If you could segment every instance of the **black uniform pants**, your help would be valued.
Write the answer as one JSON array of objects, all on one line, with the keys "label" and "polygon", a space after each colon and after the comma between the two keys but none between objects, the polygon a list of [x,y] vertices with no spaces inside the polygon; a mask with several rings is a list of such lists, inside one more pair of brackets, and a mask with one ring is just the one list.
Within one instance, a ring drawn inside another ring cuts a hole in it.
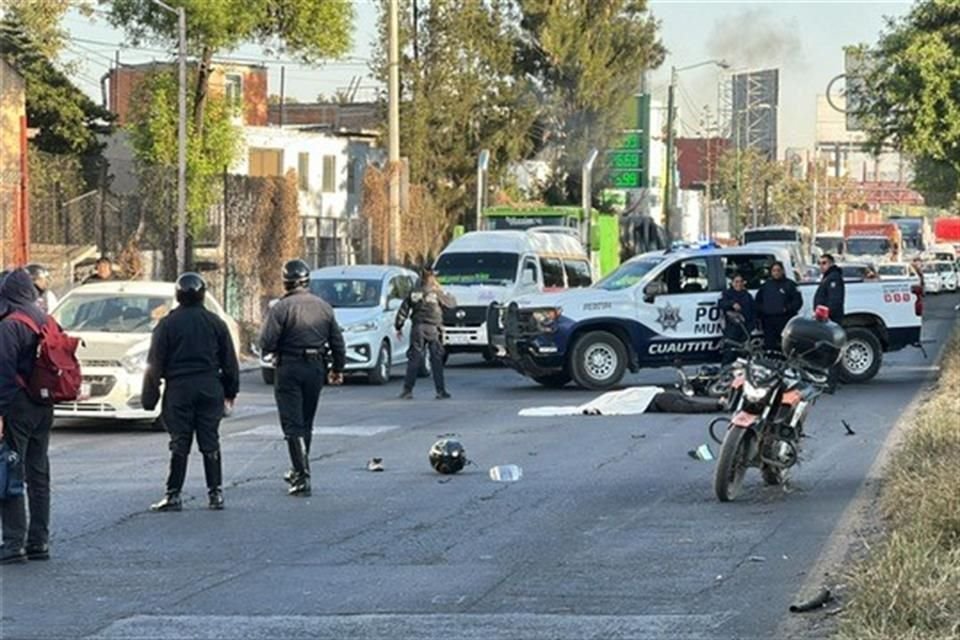
[{"label": "black uniform pants", "polygon": [[218,376],[205,375],[175,378],[167,381],[163,398],[162,417],[170,437],[170,450],[175,455],[187,456],[190,450],[195,433],[199,450],[203,453],[213,453],[219,450],[219,426],[224,414],[224,393],[222,384]]},{"label": "black uniform pants", "polygon": [[30,514],[28,530],[25,499],[23,495],[0,501],[0,515],[4,547],[15,550],[27,544],[40,545],[48,543],[49,537],[50,502],[50,480],[48,452],[50,432],[53,420],[53,407],[33,403],[24,391],[19,390],[4,421],[4,440],[19,454],[21,476],[25,481]]},{"label": "black uniform pants", "polygon": [[764,348],[768,351],[781,351],[782,347],[782,334],[786,325],[793,316],[783,315],[766,315],[762,317],[762,329],[764,337]]},{"label": "black uniform pants", "polygon": [[309,440],[326,375],[326,368],[323,360],[310,360],[287,358],[282,357],[277,367],[274,392],[282,428],[285,438],[300,437]]},{"label": "black uniform pants", "polygon": [[414,324],[411,330],[410,345],[407,353],[408,359],[404,381],[404,390],[412,391],[425,357],[429,355],[436,392],[441,393],[445,392],[445,386],[443,366],[444,350],[439,328],[431,325],[423,324]]}]

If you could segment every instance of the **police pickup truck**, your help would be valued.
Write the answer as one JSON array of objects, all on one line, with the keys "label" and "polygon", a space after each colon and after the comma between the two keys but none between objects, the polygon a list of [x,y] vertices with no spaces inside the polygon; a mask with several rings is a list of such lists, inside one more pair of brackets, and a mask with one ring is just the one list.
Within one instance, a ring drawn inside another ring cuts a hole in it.
[{"label": "police pickup truck", "polygon": [[[789,246],[770,242],[723,249],[699,249],[648,253],[633,258],[590,288],[518,297],[504,306],[491,306],[488,326],[494,327],[491,337],[499,358],[518,371],[546,386],[561,387],[572,380],[587,389],[608,389],[618,384],[627,370],[635,372],[642,368],[719,362],[724,318],[716,303],[735,272],[743,275],[753,293],[764,282],[774,261],[780,261],[799,283],[801,266],[793,263]],[[846,382],[862,382],[875,377],[885,353],[920,344],[923,304],[915,283],[905,279],[879,282],[851,281],[846,284],[844,327],[849,338],[840,373]],[[804,304],[802,315],[811,315],[816,283],[800,283]]]}]

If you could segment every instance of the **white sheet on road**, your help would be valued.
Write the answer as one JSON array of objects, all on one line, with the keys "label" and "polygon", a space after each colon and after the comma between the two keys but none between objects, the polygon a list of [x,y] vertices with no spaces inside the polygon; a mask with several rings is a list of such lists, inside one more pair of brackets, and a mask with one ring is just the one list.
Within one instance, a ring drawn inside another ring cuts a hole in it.
[{"label": "white sheet on road", "polygon": [[663,392],[664,388],[653,386],[641,386],[618,391],[608,392],[583,405],[547,406],[527,408],[519,411],[519,416],[529,417],[569,416],[576,415],[634,415],[644,413],[656,395]]}]

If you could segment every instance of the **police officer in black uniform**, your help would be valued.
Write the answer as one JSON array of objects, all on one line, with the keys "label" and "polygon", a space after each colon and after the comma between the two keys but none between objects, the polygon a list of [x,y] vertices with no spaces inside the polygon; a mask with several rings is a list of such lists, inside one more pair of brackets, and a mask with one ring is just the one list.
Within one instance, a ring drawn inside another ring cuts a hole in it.
[{"label": "police officer in black uniform", "polygon": [[768,351],[780,351],[783,331],[790,319],[797,315],[803,306],[802,294],[794,281],[786,277],[784,266],[782,262],[776,261],[770,267],[770,277],[760,287],[755,297],[757,317],[760,321],[764,337],[764,348]]},{"label": "police officer in black uniform", "polygon": [[[309,291],[310,269],[302,259],[290,260],[284,265],[282,275],[286,295],[269,310],[260,338],[261,352],[276,354],[275,397],[292,467],[286,478],[290,485],[289,494],[295,496],[307,496],[311,495],[309,457],[314,419],[325,378],[332,384],[342,384],[342,373],[345,366],[345,346],[341,330],[336,321],[332,306]],[[326,357],[328,350],[330,355],[329,365]]]},{"label": "police officer in black uniform", "polygon": [[188,458],[194,434],[203,457],[210,509],[223,509],[222,474],[218,428],[221,419],[232,407],[239,388],[239,366],[235,350],[227,325],[220,317],[203,307],[207,284],[197,273],[183,273],[176,282],[176,298],[179,305],[160,321],[153,332],[143,384],[142,402],[145,409],[152,410],[160,400],[160,379],[165,381],[162,408],[162,419],[170,435],[171,458],[165,498],[150,507],[155,511],[180,511],[182,507],[181,492],[185,477]]},{"label": "police officer in black uniform", "polygon": [[398,339],[408,318],[412,323],[406,372],[401,399],[412,399],[416,379],[428,350],[437,399],[450,399],[450,394],[446,391],[443,370],[444,352],[442,340],[443,309],[451,309],[457,307],[454,297],[443,291],[432,269],[423,268],[420,286],[409,293],[398,311],[395,322]]}]

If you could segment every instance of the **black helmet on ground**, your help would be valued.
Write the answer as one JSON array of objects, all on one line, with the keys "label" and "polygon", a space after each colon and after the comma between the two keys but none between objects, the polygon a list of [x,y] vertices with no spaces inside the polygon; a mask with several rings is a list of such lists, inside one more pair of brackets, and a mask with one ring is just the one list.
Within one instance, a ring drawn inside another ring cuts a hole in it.
[{"label": "black helmet on ground", "polygon": [[437,473],[448,474],[453,474],[458,472],[463,469],[467,462],[465,451],[463,447],[458,441],[450,439],[441,439],[432,446],[429,452],[429,458],[431,465]]},{"label": "black helmet on ground", "polygon": [[295,259],[289,261],[284,264],[282,272],[283,286],[286,291],[291,291],[298,288],[305,288],[309,285],[310,273],[310,269],[306,262],[301,259]]},{"label": "black helmet on ground", "polygon": [[42,265],[36,263],[32,263],[25,266],[24,268],[30,275],[34,285],[39,293],[44,293],[49,287],[50,274],[48,269]]},{"label": "black helmet on ground", "polygon": [[206,284],[203,278],[199,274],[191,272],[181,274],[176,282],[176,299],[179,304],[185,306],[190,306],[202,304],[206,291]]}]

